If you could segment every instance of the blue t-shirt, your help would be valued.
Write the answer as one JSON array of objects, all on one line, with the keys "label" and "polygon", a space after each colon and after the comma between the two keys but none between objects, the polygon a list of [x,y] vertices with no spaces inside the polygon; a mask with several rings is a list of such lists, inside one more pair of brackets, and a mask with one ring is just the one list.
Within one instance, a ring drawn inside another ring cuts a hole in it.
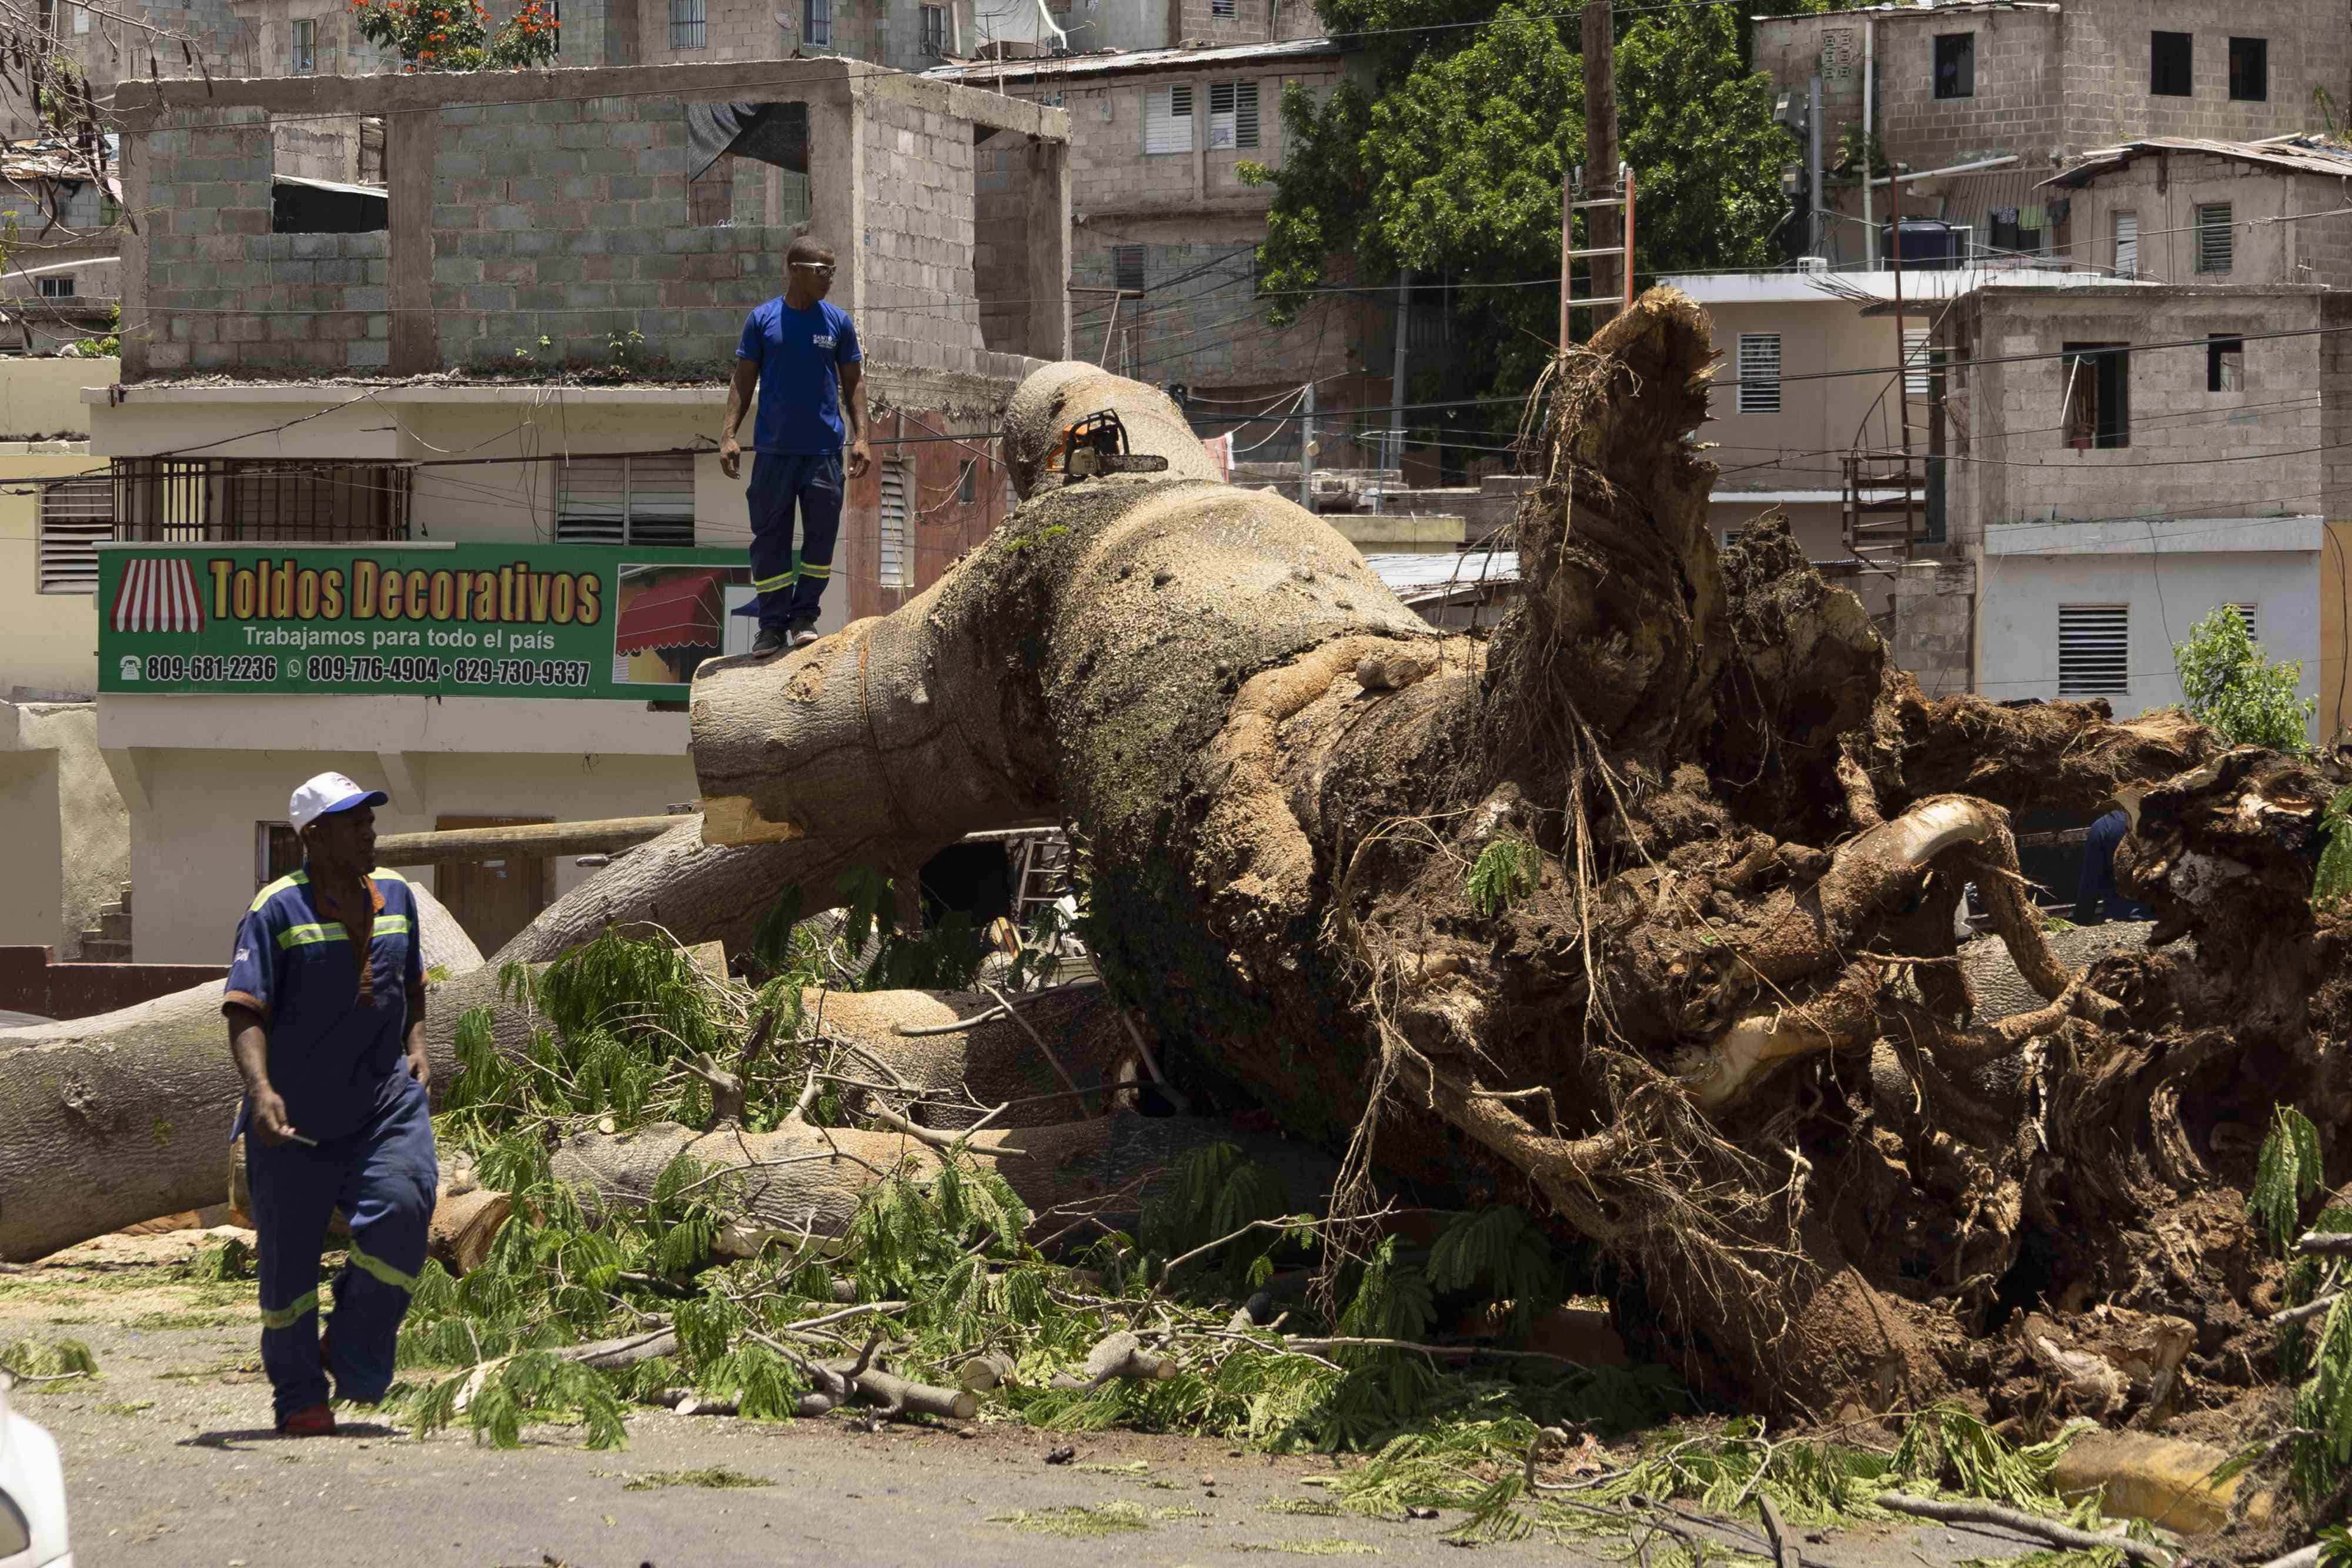
[{"label": "blue t-shirt", "polygon": [[839,453],[845,440],[841,411],[838,366],[863,361],[856,333],[848,313],[824,300],[806,311],[790,308],[780,296],[757,307],[749,314],[736,357],[758,363],[761,373],[753,445],[758,454],[820,455]]},{"label": "blue t-shirt", "polygon": [[[258,1012],[268,1028],[268,1074],[298,1133],[321,1141],[356,1133],[388,1097],[415,1087],[406,1068],[404,1035],[410,998],[424,988],[417,907],[408,883],[395,873],[379,867],[369,875],[372,909],[364,974],[355,949],[355,933],[320,911],[307,872],[297,872],[261,889],[239,927],[224,998]],[[241,1108],[237,1129],[243,1129],[247,1110]]]}]

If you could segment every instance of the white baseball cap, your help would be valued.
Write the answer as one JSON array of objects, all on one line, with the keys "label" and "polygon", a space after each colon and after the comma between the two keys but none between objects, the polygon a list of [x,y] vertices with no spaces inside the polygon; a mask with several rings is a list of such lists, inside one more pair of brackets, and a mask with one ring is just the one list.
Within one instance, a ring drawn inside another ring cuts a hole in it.
[{"label": "white baseball cap", "polygon": [[289,804],[289,821],[298,832],[320,817],[363,806],[380,806],[389,802],[385,791],[366,789],[348,777],[338,772],[325,772],[310,779],[293,792]]}]

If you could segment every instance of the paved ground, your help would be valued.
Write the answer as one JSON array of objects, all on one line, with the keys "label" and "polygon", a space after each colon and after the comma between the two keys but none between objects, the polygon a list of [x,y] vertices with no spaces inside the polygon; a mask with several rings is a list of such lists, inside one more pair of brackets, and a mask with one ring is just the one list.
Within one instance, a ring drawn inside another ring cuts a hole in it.
[{"label": "paved ground", "polygon": [[[0,1276],[0,1340],[79,1338],[98,1355],[103,1376],[17,1391],[19,1406],[56,1435],[66,1459],[77,1564],[249,1568],[331,1561],[532,1568],[714,1568],[722,1564],[1245,1563],[1260,1553],[1379,1557],[1398,1563],[1458,1563],[1463,1552],[1443,1540],[1451,1524],[1286,1511],[1317,1504],[1330,1459],[1245,1456],[1221,1442],[1114,1434],[1059,1436],[984,1420],[970,1438],[916,1426],[855,1431],[842,1418],[773,1424],[650,1412],[633,1419],[626,1450],[591,1453],[562,1429],[538,1430],[520,1451],[478,1449],[462,1434],[420,1441],[384,1424],[356,1426],[336,1439],[281,1440],[268,1427],[269,1394],[257,1370],[251,1288],[177,1284],[160,1260],[185,1252],[192,1237],[109,1243],[88,1268],[45,1267]],[[1997,1534],[1940,1529],[1841,1533],[1804,1548],[1817,1568],[1946,1568],[1967,1556],[2014,1554],[2026,1544]],[[1115,1505],[1143,1527],[1077,1539],[1005,1520],[1018,1511]],[[1476,1548],[1477,1559],[1499,1563],[1614,1562],[1623,1545],[1602,1539],[1570,1549],[1540,1541]],[[773,1483],[743,1490],[646,1484],[640,1478],[715,1466]],[[1042,1455],[1061,1441],[1078,1448],[1076,1465],[1046,1466]]]}]

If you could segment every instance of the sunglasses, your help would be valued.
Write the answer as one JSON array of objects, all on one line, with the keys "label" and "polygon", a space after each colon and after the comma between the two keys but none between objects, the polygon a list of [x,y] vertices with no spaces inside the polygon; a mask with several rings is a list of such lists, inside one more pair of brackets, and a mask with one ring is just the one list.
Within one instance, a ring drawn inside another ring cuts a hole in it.
[{"label": "sunglasses", "polygon": [[835,271],[835,265],[797,261],[790,264],[793,267],[803,268],[831,277]]}]

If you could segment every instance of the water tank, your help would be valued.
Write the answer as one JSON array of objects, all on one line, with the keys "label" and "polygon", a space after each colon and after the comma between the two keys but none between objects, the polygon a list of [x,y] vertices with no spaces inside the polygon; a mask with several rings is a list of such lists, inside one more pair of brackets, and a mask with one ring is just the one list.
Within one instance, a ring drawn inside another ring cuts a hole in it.
[{"label": "water tank", "polygon": [[[1901,225],[1900,262],[1905,270],[1951,270],[1963,265],[1958,240],[1951,225],[1936,219],[1906,219]],[[1880,225],[1880,265],[1892,267],[1895,258],[1895,225],[1890,222]]]}]

